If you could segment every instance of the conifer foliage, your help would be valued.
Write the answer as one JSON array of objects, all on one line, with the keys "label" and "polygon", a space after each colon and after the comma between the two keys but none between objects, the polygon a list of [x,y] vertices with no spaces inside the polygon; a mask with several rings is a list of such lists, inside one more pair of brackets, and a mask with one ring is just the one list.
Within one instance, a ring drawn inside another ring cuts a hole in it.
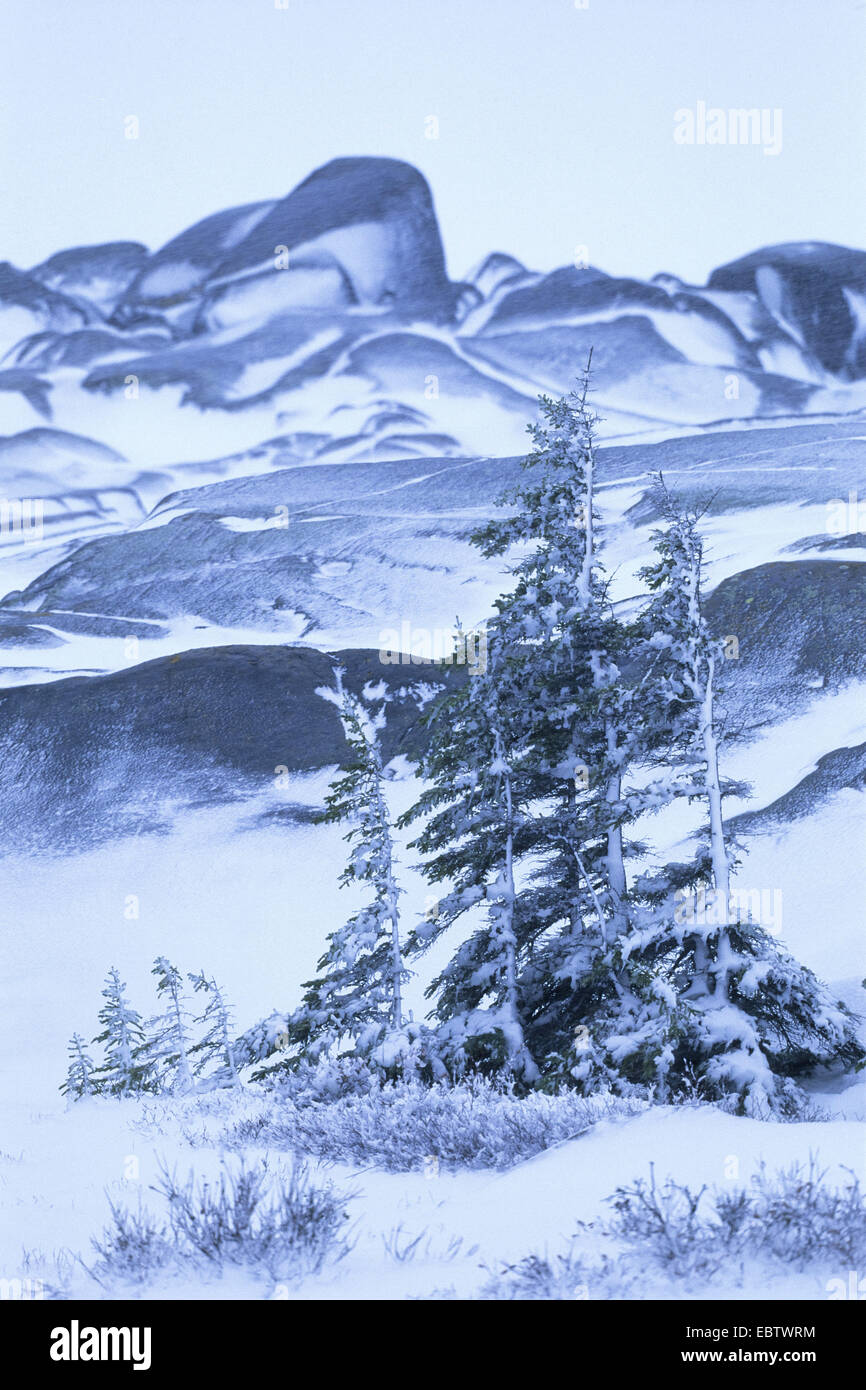
[{"label": "conifer foliage", "polygon": [[74,1100],[90,1096],[97,1092],[97,1084],[94,1078],[96,1067],[86,1048],[85,1040],[76,1032],[70,1041],[68,1048],[69,1063],[66,1078],[60,1089],[63,1094]]},{"label": "conifer foliage", "polygon": [[[792,1105],[792,1078],[821,1064],[862,1059],[852,1016],[756,922],[743,919],[730,883],[736,859],[723,816],[724,796],[744,789],[722,776],[719,758],[729,736],[719,698],[726,673],[726,643],[710,632],[703,609],[704,561],[698,516],[681,509],[658,478],[662,523],[654,537],[655,559],[641,572],[649,597],[627,616],[611,605],[595,493],[597,418],[588,403],[591,358],[575,392],[563,401],[542,400],[520,483],[501,500],[509,509],[473,537],[486,556],[516,554],[510,590],[498,599],[487,631],[488,667],[434,711],[423,773],[429,784],[404,822],[424,818],[416,844],[431,882],[449,884],[432,917],[411,932],[409,951],[423,952],[468,911],[482,905],[486,912],[430,986],[440,1043],[451,1060],[500,1065],[528,1081],[631,1092],[649,1087],[662,1100],[693,1089],[756,1113]],[[647,870],[652,849],[636,836],[653,813],[679,796],[705,811],[706,825],[696,826],[694,862]],[[709,917],[693,906],[716,904]]]},{"label": "conifer foliage", "polygon": [[374,715],[359,699],[342,690],[342,673],[338,670],[338,708],[349,752],[346,766],[332,784],[321,819],[325,822],[347,823],[348,860],[340,880],[342,886],[357,886],[369,894],[369,901],[352,914],[346,923],[328,936],[327,949],[318,963],[318,975],[306,984],[302,1002],[287,1024],[288,1037],[311,1061],[344,1044],[355,1055],[387,1069],[411,1044],[403,1008],[403,987],[407,974],[400,937],[399,895],[390,816],[378,733],[384,718],[382,710]]},{"label": "conifer foliage", "polygon": [[424,771],[431,784],[403,822],[404,826],[424,815],[427,821],[414,845],[428,856],[423,870],[432,883],[450,882],[450,887],[413,932],[408,944],[409,951],[424,952],[475,905],[484,905],[483,923],[467,938],[426,992],[437,999],[435,1014],[441,1025],[438,1038],[440,1054],[458,1074],[468,1064],[483,1070],[506,1068],[529,1082],[540,1074],[526,1043],[519,971],[533,923],[519,913],[514,868],[531,845],[531,822],[524,808],[528,792],[523,764],[523,744],[514,722],[515,703],[503,698],[517,670],[490,661],[436,709]]},{"label": "conifer foliage", "polygon": [[59,1090],[72,1101],[95,1095],[127,1097],[147,1092],[181,1094],[239,1083],[238,1044],[232,1029],[232,1011],[219,984],[202,972],[188,976],[195,992],[205,994],[207,1002],[200,1015],[193,1018],[187,999],[183,974],[164,956],[154,961],[157,999],[163,1010],[144,1020],[128,1001],[118,970],[112,967],[107,976],[99,1018],[103,1030],[92,1040],[103,1047],[101,1063],[94,1062],[81,1035],[76,1032],[69,1044],[67,1077]]},{"label": "conifer foliage", "polygon": [[213,977],[207,977],[203,971],[188,975],[195,991],[206,996],[207,1001],[201,1015],[196,1017],[195,1023],[204,1026],[204,1035],[189,1049],[193,1062],[192,1072],[196,1078],[204,1078],[209,1086],[220,1085],[238,1086],[239,1080],[232,1039],[233,1027],[232,1010],[222,990]]},{"label": "conifer foliage", "polygon": [[[668,767],[654,789],[660,800],[680,796],[705,807],[706,819],[697,836],[698,849],[692,866],[679,866],[679,886],[674,895],[672,938],[677,956],[673,976],[680,982],[679,1063],[700,1077],[704,1093],[714,1096],[739,1095],[745,1109],[788,1108],[792,1097],[791,1078],[837,1060],[856,1063],[862,1055],[851,1016],[805,967],[796,962],[761,923],[750,920],[730,882],[735,860],[723,816],[723,797],[739,788],[720,773],[720,752],[728,739],[718,693],[725,667],[725,641],[711,635],[703,610],[704,562],[698,515],[679,509],[660,476],[657,483],[665,525],[655,534],[656,561],[641,572],[652,596],[643,618],[648,643],[656,654],[647,696],[661,734]],[[667,925],[661,912],[656,933],[662,937]]]},{"label": "conifer foliage", "polygon": [[93,1041],[104,1047],[104,1061],[96,1074],[99,1090],[116,1095],[127,1095],[133,1092],[149,1089],[151,1068],[146,1058],[145,1037],[140,1014],[130,1006],[125,995],[126,984],[121,981],[118,970],[112,967],[108,974],[102,994],[105,1001],[98,1015],[102,1030]]},{"label": "conifer foliage", "polygon": [[158,1000],[164,1005],[163,1012],[152,1017],[148,1023],[147,1055],[155,1069],[163,1068],[165,1075],[164,1088],[183,1093],[193,1089],[194,1080],[191,1056],[193,1045],[190,1034],[191,1018],[184,997],[184,981],[181,972],[163,955],[155,960],[152,972],[157,981],[156,991]]},{"label": "conifer foliage", "polygon": [[528,1043],[547,1071],[593,1084],[607,1079],[606,1035],[623,1033],[627,1016],[643,1012],[624,945],[633,925],[627,882],[627,858],[637,850],[626,837],[639,808],[623,796],[623,777],[636,748],[633,692],[621,677],[619,664],[630,655],[634,639],[629,626],[617,619],[608,596],[609,580],[602,561],[603,538],[596,506],[596,415],[589,403],[591,356],[574,393],[562,400],[540,399],[540,422],[530,428],[533,444],[518,485],[501,500],[510,510],[477,532],[473,539],[486,556],[505,555],[520,547],[520,558],[511,566],[512,589],[498,599],[488,638],[495,669],[513,672],[502,697],[517,730],[529,823],[524,839],[537,867],[519,897],[518,915],[530,923],[523,985]]}]

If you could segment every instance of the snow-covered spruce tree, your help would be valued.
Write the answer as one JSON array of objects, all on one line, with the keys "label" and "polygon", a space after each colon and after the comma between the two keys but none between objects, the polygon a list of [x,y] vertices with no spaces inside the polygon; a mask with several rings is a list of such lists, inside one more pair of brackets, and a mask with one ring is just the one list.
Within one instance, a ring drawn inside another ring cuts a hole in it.
[{"label": "snow-covered spruce tree", "polygon": [[378,734],[384,716],[381,710],[373,717],[359,700],[343,690],[339,670],[337,704],[349,751],[348,763],[330,787],[321,821],[350,824],[344,839],[351,846],[348,862],[340,880],[341,886],[361,884],[371,889],[371,901],[328,937],[326,950],[319,962],[317,978],[305,983],[301,1005],[289,1018],[287,1030],[296,1061],[316,1062],[347,1043],[349,1054],[385,1071],[402,1068],[415,1030],[404,1019],[403,986],[408,974],[403,960],[398,903],[400,891],[396,879],[391,827]]},{"label": "snow-covered spruce tree", "polygon": [[519,669],[488,649],[486,669],[478,668],[461,687],[436,706],[430,724],[430,741],[420,773],[431,783],[400,823],[407,825],[425,816],[425,825],[412,846],[427,856],[422,869],[429,881],[451,885],[407,940],[407,952],[424,952],[473,907],[484,905],[483,921],[426,990],[428,996],[436,998],[437,1052],[453,1076],[469,1068],[485,1071],[506,1071],[525,1082],[535,1082],[539,1072],[524,1039],[519,973],[526,956],[527,934],[515,884],[515,867],[532,838],[525,802],[528,787],[520,738],[512,745],[512,732],[522,693],[512,682]]},{"label": "snow-covered spruce tree", "polygon": [[120,979],[118,969],[111,967],[102,994],[105,1001],[98,1016],[103,1031],[92,1041],[103,1045],[104,1059],[94,1077],[98,1089],[106,1093],[121,1096],[154,1089],[154,1078],[151,1065],[146,1055],[146,1043],[141,1017],[129,1004],[124,993],[126,986]]},{"label": "snow-covered spruce tree", "polygon": [[724,642],[711,634],[703,610],[704,556],[697,515],[680,510],[659,476],[657,482],[665,523],[654,535],[657,560],[641,572],[653,596],[643,616],[647,639],[656,656],[644,689],[643,709],[670,766],[646,791],[658,806],[678,795],[703,804],[708,815],[693,864],[672,866],[654,882],[655,918],[648,931],[656,937],[656,960],[666,959],[668,980],[677,992],[676,1048],[671,1080],[698,1077],[705,1093],[716,1097],[737,1096],[740,1109],[761,1113],[766,1107],[783,1111],[793,1105],[797,1090],[791,1078],[836,1061],[857,1062],[865,1055],[856,1038],[855,1019],[806,968],[797,963],[760,924],[743,919],[730,880],[735,864],[723,817],[723,797],[738,788],[719,773],[719,750],[725,735],[718,699],[725,659]]},{"label": "snow-covered spruce tree", "polygon": [[75,1100],[97,1094],[100,1088],[95,1078],[96,1066],[86,1049],[86,1043],[79,1033],[75,1033],[68,1046],[69,1063],[66,1078],[60,1089],[61,1093]]},{"label": "snow-covered spruce tree", "polygon": [[195,1084],[190,1060],[191,1040],[189,1035],[190,1015],[183,998],[184,980],[180,971],[163,955],[155,960],[152,973],[157,979],[156,995],[164,1005],[164,1011],[148,1020],[148,1036],[146,1054],[159,1078],[159,1089],[180,1093],[191,1091]]},{"label": "snow-covered spruce tree", "polygon": [[[289,1038],[287,1031],[288,1017],[285,1012],[274,1010],[269,1016],[254,1023],[235,1039],[233,1050],[237,1065],[241,1069],[273,1059],[273,1066],[277,1066],[280,1054],[288,1046]],[[261,1074],[265,1074],[272,1068],[267,1066]],[[259,1074],[254,1074],[252,1079],[260,1079]]]},{"label": "snow-covered spruce tree", "polygon": [[540,397],[540,422],[530,428],[534,447],[523,463],[524,479],[501,500],[512,510],[479,530],[473,539],[488,557],[518,548],[511,592],[500,598],[488,630],[488,646],[510,670],[509,735],[512,748],[519,748],[527,802],[534,798],[535,810],[523,837],[527,853],[537,856],[536,870],[517,895],[527,949],[520,982],[526,1044],[547,1074],[591,1087],[604,1081],[625,1086],[654,1079],[654,1068],[667,1066],[666,1018],[670,1000],[656,989],[647,961],[632,961],[635,925],[625,863],[641,847],[627,842],[624,833],[642,809],[624,790],[624,777],[640,750],[634,692],[619,668],[630,657],[636,634],[613,614],[599,553],[600,535],[595,505],[596,415],[588,403],[591,358],[575,392],[563,400]]},{"label": "snow-covered spruce tree", "polygon": [[188,976],[196,992],[207,995],[207,1003],[202,1013],[194,1019],[194,1023],[204,1025],[204,1035],[189,1048],[189,1058],[193,1077],[209,1087],[240,1086],[232,1036],[232,1011],[221,989],[213,977],[207,977],[202,971]]}]

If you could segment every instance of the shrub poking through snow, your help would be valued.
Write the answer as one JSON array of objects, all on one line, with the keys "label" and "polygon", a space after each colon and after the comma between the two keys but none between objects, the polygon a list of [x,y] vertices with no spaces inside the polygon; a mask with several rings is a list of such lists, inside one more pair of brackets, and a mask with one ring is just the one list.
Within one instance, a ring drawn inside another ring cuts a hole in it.
[{"label": "shrub poking through snow", "polygon": [[606,1097],[586,1099],[571,1091],[554,1096],[536,1092],[522,1097],[479,1077],[455,1087],[441,1084],[427,1087],[416,1082],[390,1083],[359,1095],[348,1095],[329,1104],[313,1105],[285,1094],[271,1096],[258,1114],[235,1123],[221,1138],[230,1147],[241,1148],[253,1144],[303,1152],[325,1160],[360,1165],[373,1163],[390,1172],[469,1168],[508,1168],[557,1144],[580,1136],[601,1120],[627,1117],[643,1107],[638,1103]]},{"label": "shrub poking through snow", "polygon": [[134,1210],[120,1206],[109,1200],[111,1220],[99,1239],[93,1239],[92,1244],[98,1257],[90,1271],[103,1286],[108,1287],[117,1282],[143,1284],[151,1281],[175,1261],[177,1250],[167,1223],[155,1217],[140,1201]]},{"label": "shrub poking through snow", "polygon": [[693,1190],[670,1179],[658,1183],[651,1166],[649,1177],[619,1188],[609,1200],[615,1216],[597,1227],[596,1234],[615,1242],[618,1250],[595,1261],[578,1253],[579,1235],[565,1254],[555,1257],[533,1253],[492,1273],[478,1295],[484,1299],[600,1299],[672,1297],[671,1281],[681,1284],[684,1297],[721,1279],[729,1283],[739,1268],[741,1280],[748,1269],[763,1279],[791,1268],[838,1276],[862,1267],[866,1256],[866,1195],[855,1175],[840,1187],[828,1187],[814,1157],[807,1165],[797,1165],[772,1175],[762,1166],[747,1188]]},{"label": "shrub poking through snow", "polygon": [[807,1166],[796,1165],[771,1176],[762,1165],[747,1189],[724,1190],[703,1188],[696,1193],[670,1179],[659,1185],[652,1170],[649,1178],[618,1189],[610,1200],[616,1214],[608,1227],[633,1252],[682,1278],[693,1274],[706,1278],[738,1259],[764,1257],[795,1268],[837,1263],[852,1268],[866,1259],[866,1194],[854,1174],[842,1188],[828,1187],[814,1157]]},{"label": "shrub poking through snow", "polygon": [[581,1258],[572,1246],[565,1254],[554,1256],[531,1254],[512,1264],[503,1264],[499,1270],[492,1273],[480,1290],[478,1297],[483,1300],[508,1301],[518,1300],[535,1301],[568,1301],[590,1299],[592,1289],[592,1297],[627,1297],[628,1279],[621,1269],[613,1282],[614,1291],[603,1294],[599,1290],[611,1288],[610,1267],[605,1263],[599,1268]]},{"label": "shrub poking through snow", "polygon": [[154,1190],[166,1200],[167,1216],[158,1219],[140,1204],[135,1212],[111,1204],[111,1223],[93,1243],[99,1259],[91,1271],[103,1285],[128,1282],[147,1283],[192,1265],[220,1274],[228,1267],[242,1267],[255,1276],[265,1272],[274,1280],[291,1281],[319,1272],[327,1261],[340,1259],[348,1252],[346,1199],[328,1182],[317,1186],[304,1163],[293,1161],[288,1170],[271,1173],[266,1163],[224,1165],[215,1184],[190,1174],[183,1180],[164,1169]]}]

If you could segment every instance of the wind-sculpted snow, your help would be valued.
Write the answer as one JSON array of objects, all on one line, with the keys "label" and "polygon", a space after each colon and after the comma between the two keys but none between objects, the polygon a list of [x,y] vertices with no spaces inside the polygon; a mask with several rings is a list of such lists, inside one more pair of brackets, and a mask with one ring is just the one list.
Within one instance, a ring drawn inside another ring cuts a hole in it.
[{"label": "wind-sculpted snow", "polygon": [[[159,621],[191,614],[214,625],[258,629],[283,642],[306,634],[317,640],[327,630],[375,643],[382,628],[399,626],[403,617],[446,628],[453,623],[455,608],[472,607],[471,621],[495,593],[496,567],[485,565],[486,587],[471,579],[473,556],[465,538],[508,476],[516,476],[516,460],[426,461],[302,467],[174,495],[155,510],[148,525],[88,543],[49,569],[21,593],[6,595],[5,606],[38,612],[43,623],[53,610],[120,615]],[[427,591],[422,612],[414,596]]]},{"label": "wind-sculpted snow", "polygon": [[0,264],[0,355],[6,354],[15,344],[30,333],[46,329],[68,332],[98,321],[101,316],[95,306],[50,288],[39,280],[19,270],[6,261]]},{"label": "wind-sculpted snow", "polygon": [[[185,807],[260,795],[268,790],[280,765],[290,772],[317,770],[342,760],[344,745],[336,713],[316,692],[333,681],[335,663],[347,668],[346,686],[392,695],[384,744],[387,755],[417,758],[425,743],[422,710],[437,691],[466,676],[465,664],[431,668],[404,653],[396,665],[389,649],[430,634],[431,628],[398,617],[406,569],[398,571],[390,596],[393,635],[382,650],[341,652],[334,658],[311,646],[287,645],[288,634],[271,629],[272,646],[224,646],[147,660],[149,645],[164,648],[167,624],[102,617],[98,608],[131,594],[151,614],[148,582],[160,560],[171,562],[171,547],[156,549],[185,518],[181,515],[169,525],[92,543],[78,554],[108,549],[105,572],[115,584],[89,611],[47,613],[6,606],[0,613],[0,641],[8,653],[34,648],[30,661],[72,663],[76,650],[90,650],[97,636],[101,657],[121,669],[99,680],[87,677],[8,689],[0,698],[4,834],[42,848],[156,829]],[[708,615],[716,633],[736,639],[722,682],[726,718],[745,734],[761,732],[866,677],[861,624],[850,619],[862,611],[866,563],[802,560],[760,566],[721,581],[708,602]],[[243,587],[230,591],[238,609],[265,584],[288,586],[303,567],[297,557],[238,561],[239,547],[225,572],[243,574]],[[308,556],[303,601],[337,625],[344,616],[334,598],[326,610],[327,584],[315,595]],[[110,554],[134,538],[148,547],[145,557],[129,555],[140,571],[138,592]],[[223,485],[238,513],[253,487],[250,481]],[[829,765],[819,783],[823,798],[854,782],[836,777]],[[351,566],[347,573],[374,593],[376,573]],[[214,578],[214,561],[202,558],[180,568]],[[180,574],[162,590],[182,606],[185,586]],[[799,795],[789,802],[782,797],[772,816],[804,809]],[[209,591],[203,582],[194,593],[207,605]],[[261,533],[231,532],[236,543]],[[285,619],[285,609],[275,608],[271,620]],[[267,534],[286,539],[287,532],[276,528]],[[43,647],[63,647],[54,659]]]},{"label": "wind-sculpted snow", "polygon": [[[0,500],[0,557],[13,557],[13,569],[18,567],[30,577],[44,567],[46,555],[55,556],[54,546],[79,543],[86,535],[127,528],[143,520],[154,497],[164,488],[171,475],[158,475],[133,466],[116,451],[83,436],[43,427],[35,428],[10,437],[0,437],[0,472],[3,482]],[[2,577],[8,587],[11,571],[2,570]]]},{"label": "wind-sculpted snow", "polygon": [[[48,511],[43,545],[9,546],[8,579],[23,575],[0,604],[4,836],[43,849],[164,827],[178,808],[259,796],[272,783],[276,766],[315,770],[340,760],[341,734],[335,713],[314,692],[333,678],[328,650],[352,649],[340,659],[363,670],[354,684],[398,688],[426,682],[407,650],[452,633],[456,614],[467,627],[484,622],[505,582],[502,561],[484,560],[467,539],[472,529],[493,514],[496,497],[520,477],[519,457],[397,458],[351,463],[301,462],[315,442],[285,435],[248,454],[145,475],[119,454],[80,436],[43,428],[0,441],[0,460],[16,487],[35,489],[49,475],[67,520],[90,498],[103,533],[80,544],[61,531],[61,548]],[[723,679],[727,717],[745,731],[773,728],[866,679],[862,620],[866,557],[856,531],[840,536],[829,529],[830,507],[846,505],[866,472],[866,430],[856,421],[699,435],[656,444],[606,447],[598,452],[599,502],[607,533],[615,602],[629,606],[657,513],[650,480],[658,469],[688,503],[710,507],[706,522],[713,589],[706,611],[718,635],[736,639]],[[803,813],[802,774],[794,765],[762,803],[779,802],[770,819]],[[158,498],[149,514],[98,516],[98,499],[140,494]],[[813,789],[826,800],[856,783],[831,760]],[[219,480],[171,492],[170,478],[187,470]],[[406,665],[384,664],[377,651],[393,647],[406,652]],[[424,743],[420,711],[413,705],[413,753]],[[382,402],[384,428],[395,431],[413,419],[394,418]],[[818,757],[835,753],[832,719]],[[460,667],[440,669],[436,679],[460,678]],[[96,489],[97,479],[114,480],[114,492]]]},{"label": "wind-sculpted snow", "polygon": [[776,830],[795,820],[801,820],[813,815],[816,809],[842,792],[848,791],[862,794],[866,789],[866,742],[855,746],[838,748],[820,758],[814,769],[788,791],[767,806],[756,810],[744,812],[730,819],[731,829],[737,832],[753,832],[763,830]]},{"label": "wind-sculpted snow", "polygon": [[[251,473],[170,494],[153,507],[147,521],[88,541],[6,596],[0,609],[29,611],[42,624],[54,613],[106,614],[160,623],[194,615],[198,622],[265,633],[268,640],[306,639],[318,644],[376,645],[383,629],[399,628],[402,621],[425,628],[450,628],[456,614],[470,624],[483,620],[502,584],[502,563],[483,560],[467,540],[474,527],[494,513],[496,497],[520,476],[519,458],[402,458],[372,462],[284,465],[294,445],[272,440],[267,449],[245,459],[211,463],[210,474]],[[616,595],[625,601],[632,593],[630,575],[657,515],[651,492],[652,475],[661,469],[683,497],[696,505],[713,499],[713,559],[722,580],[745,570],[752,602],[775,604],[775,572],[782,573],[783,611],[793,623],[798,587],[824,574],[820,592],[833,598],[826,629],[838,635],[829,642],[847,643],[837,618],[853,598],[858,568],[856,551],[822,549],[833,499],[847,499],[866,471],[866,440],[851,423],[699,436],[655,445],[601,449],[599,456],[600,497],[618,519],[611,538],[617,557]],[[120,460],[112,459],[118,487],[143,487]],[[795,698],[803,682],[791,685],[792,666],[776,682]],[[810,622],[810,600],[796,610],[802,624]],[[792,551],[814,534],[814,550]],[[767,638],[777,658],[779,632]],[[733,605],[738,621],[746,611],[738,599]]]},{"label": "wind-sculpted snow", "polygon": [[0,370],[0,392],[20,394],[22,405],[26,405],[28,418],[52,419],[52,410],[50,399],[50,382],[36,373],[19,369]]},{"label": "wind-sculpted snow", "polygon": [[866,678],[866,621],[866,563],[840,559],[805,560],[773,563],[742,572],[720,584],[708,601],[707,613],[717,632],[737,636],[736,674],[729,679],[729,703],[741,719],[772,722],[806,704],[819,691],[838,691],[852,681]]}]

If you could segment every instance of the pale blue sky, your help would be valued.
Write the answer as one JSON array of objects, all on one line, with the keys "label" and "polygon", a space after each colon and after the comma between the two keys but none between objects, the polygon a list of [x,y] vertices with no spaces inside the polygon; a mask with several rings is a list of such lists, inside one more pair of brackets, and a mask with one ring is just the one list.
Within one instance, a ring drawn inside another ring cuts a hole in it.
[{"label": "pale blue sky", "polygon": [[[489,250],[503,249],[542,269],[565,263],[585,244],[591,262],[611,272],[649,275],[663,268],[701,281],[712,267],[759,245],[781,240],[820,239],[864,246],[866,0],[590,0],[586,10],[569,0],[288,0],[284,10],[272,0],[1,0],[0,28],[3,80],[0,92],[0,256],[25,266],[66,245],[135,238],[155,248],[191,222],[222,207],[284,194],[318,164],[345,154],[384,154],[415,162],[431,182],[452,277],[458,278]],[[673,142],[674,111],[703,101],[712,106],[782,108],[782,152],[773,158],[757,147],[684,147]],[[124,117],[139,116],[140,139],[124,139]],[[425,139],[425,119],[438,117],[439,139]]]}]

